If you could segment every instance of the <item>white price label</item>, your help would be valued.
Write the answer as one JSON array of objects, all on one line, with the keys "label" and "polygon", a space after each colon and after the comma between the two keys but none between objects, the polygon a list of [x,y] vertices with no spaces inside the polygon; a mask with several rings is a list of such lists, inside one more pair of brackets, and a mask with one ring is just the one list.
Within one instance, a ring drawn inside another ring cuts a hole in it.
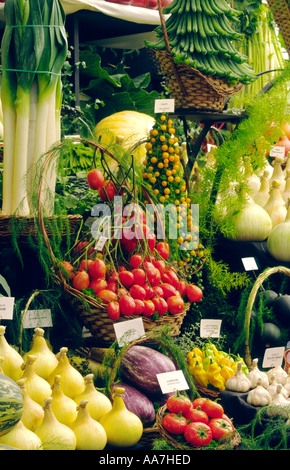
[{"label": "white price label", "polygon": [[256,261],[254,257],[245,257],[247,258],[242,258],[242,262],[246,271],[254,270],[258,270],[258,267]]},{"label": "white price label", "polygon": [[278,366],[278,367],[281,366],[284,358],[285,347],[276,347],[274,348],[266,348],[264,355],[262,366],[264,368],[270,368]]},{"label": "white price label", "polygon": [[145,336],[145,331],[143,322],[142,318],[135,319],[124,321],[118,323],[114,323],[113,325],[118,343],[120,347],[125,345],[134,340],[141,338]]},{"label": "white price label", "polygon": [[[39,327],[43,328],[52,327],[53,325],[52,321],[51,310],[49,309],[39,309],[37,310],[27,310],[26,314],[23,320],[23,328],[35,328]],[[20,312],[23,316],[24,311]]]},{"label": "white price label", "polygon": [[13,297],[6,297],[2,296],[4,297],[0,297],[0,319],[8,320],[12,320],[13,318],[13,314],[15,298]]},{"label": "white price label", "polygon": [[220,335],[221,324],[222,322],[221,320],[211,319],[202,319],[200,322],[200,337],[207,337],[218,338]]},{"label": "white price label", "polygon": [[163,394],[170,393],[177,391],[185,390],[189,389],[187,382],[183,373],[183,371],[179,370],[175,371],[174,371],[157,374],[156,376]]},{"label": "white price label", "polygon": [[98,241],[95,247],[95,250],[102,251],[106,242],[107,242],[107,238],[103,236],[101,236]]},{"label": "white price label", "polygon": [[175,108],[175,100],[173,99],[159,99],[155,100],[155,110],[154,108],[155,113],[159,113],[174,112]]},{"label": "white price label", "polygon": [[280,158],[284,159],[285,157],[285,147],[279,146],[272,146],[270,150],[270,157],[275,158]]}]

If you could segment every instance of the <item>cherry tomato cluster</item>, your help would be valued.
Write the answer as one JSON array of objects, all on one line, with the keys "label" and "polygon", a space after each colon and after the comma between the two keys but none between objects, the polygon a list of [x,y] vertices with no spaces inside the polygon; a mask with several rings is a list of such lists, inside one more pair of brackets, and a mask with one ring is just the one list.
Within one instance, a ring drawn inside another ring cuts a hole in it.
[{"label": "cherry tomato cluster", "polygon": [[165,242],[159,242],[156,246],[156,256],[151,256],[135,253],[131,255],[128,265],[119,267],[113,270],[100,258],[87,258],[82,260],[77,271],[74,270],[71,264],[65,261],[62,266],[67,270],[69,279],[75,289],[82,291],[89,289],[93,295],[106,305],[109,318],[116,321],[120,316],[143,315],[151,318],[154,314],[158,317],[168,314],[180,314],[184,309],[186,301],[193,302],[199,302],[203,296],[203,291],[197,286],[180,279],[174,268],[167,265],[165,260],[169,257],[169,245]]},{"label": "cherry tomato cluster", "polygon": [[90,188],[94,190],[98,191],[100,197],[102,201],[106,202],[108,201],[112,201],[116,195],[117,191],[114,183],[110,180],[106,180],[102,171],[96,168],[94,168],[88,172],[87,177],[87,181]]},{"label": "cherry tomato cluster", "polygon": [[232,434],[235,429],[231,420],[224,412],[222,405],[208,398],[200,397],[192,401],[186,396],[178,393],[167,399],[167,411],[163,418],[162,425],[167,432],[175,436],[183,436],[185,442],[195,447],[205,447],[211,444],[212,441],[219,444]]}]

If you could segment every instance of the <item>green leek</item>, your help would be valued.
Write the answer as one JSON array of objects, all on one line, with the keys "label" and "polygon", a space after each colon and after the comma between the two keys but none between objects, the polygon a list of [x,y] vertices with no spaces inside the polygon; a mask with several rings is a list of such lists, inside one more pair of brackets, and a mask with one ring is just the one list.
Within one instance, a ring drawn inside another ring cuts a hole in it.
[{"label": "green leek", "polygon": [[[4,10],[6,24],[1,46],[2,50],[2,74],[1,97],[3,112],[4,146],[3,171],[3,194],[2,213],[6,215],[16,214],[22,216],[33,216],[32,196],[34,189],[35,170],[41,157],[60,140],[61,74],[61,70],[67,55],[67,39],[65,27],[65,16],[60,0],[6,0]],[[56,176],[56,165],[45,178],[44,195],[42,199],[47,215],[53,213],[53,204],[45,191],[49,190],[54,195]]]}]

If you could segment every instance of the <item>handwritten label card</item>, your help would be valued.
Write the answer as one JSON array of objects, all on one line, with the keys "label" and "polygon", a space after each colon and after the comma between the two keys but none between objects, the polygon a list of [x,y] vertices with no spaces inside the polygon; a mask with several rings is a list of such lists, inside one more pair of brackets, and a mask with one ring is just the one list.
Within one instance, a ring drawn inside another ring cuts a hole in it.
[{"label": "handwritten label card", "polygon": [[51,310],[49,309],[40,309],[38,310],[29,310],[27,311],[23,321],[23,328],[35,328],[39,327],[43,328],[52,327],[53,325],[52,321]]},{"label": "handwritten label card", "polygon": [[207,337],[218,338],[220,335],[221,324],[222,322],[221,320],[211,319],[202,319],[200,323],[200,337]]},{"label": "handwritten label card", "polygon": [[258,268],[256,261],[254,257],[245,257],[247,258],[242,258],[242,262],[244,266],[244,269],[247,271],[253,270],[257,270]]},{"label": "handwritten label card", "polygon": [[159,99],[155,100],[155,113],[167,113],[174,112],[175,108],[175,100],[173,99]]},{"label": "handwritten label card", "polygon": [[170,393],[171,393],[178,390],[178,391],[185,390],[189,389],[189,387],[183,373],[183,371],[179,370],[175,371],[174,371],[157,374],[156,376],[163,394]]},{"label": "handwritten label card", "polygon": [[143,321],[141,317],[136,319],[128,320],[123,322],[115,323],[113,325],[118,343],[120,347],[127,344],[131,341],[138,339],[145,336],[145,331]]},{"label": "handwritten label card", "polygon": [[12,320],[13,318],[13,314],[15,298],[13,297],[7,297],[1,296],[0,299],[0,319],[7,320]]},{"label": "handwritten label card", "polygon": [[264,355],[262,366],[264,368],[272,368],[277,366],[281,366],[284,358],[285,347],[277,347],[273,348],[266,348]]}]

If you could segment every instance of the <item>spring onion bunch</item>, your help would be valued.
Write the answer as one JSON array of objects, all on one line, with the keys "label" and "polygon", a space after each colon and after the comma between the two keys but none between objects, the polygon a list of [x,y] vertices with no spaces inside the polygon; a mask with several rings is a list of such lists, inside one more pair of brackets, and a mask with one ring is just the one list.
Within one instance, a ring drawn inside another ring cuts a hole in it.
[{"label": "spring onion bunch", "polygon": [[[4,9],[5,21],[6,22],[1,47],[2,76],[1,97],[3,112],[4,144],[3,175],[3,194],[2,213],[6,215],[16,214],[22,216],[32,216],[32,207],[31,196],[34,182],[33,171],[42,155],[50,149],[60,138],[60,110],[62,98],[61,89],[61,70],[67,55],[67,37],[65,27],[65,16],[60,0],[6,0]],[[46,184],[43,190],[54,192],[56,176],[55,166],[46,177]],[[53,205],[48,198],[42,197],[47,206],[47,212],[53,212]]]}]

